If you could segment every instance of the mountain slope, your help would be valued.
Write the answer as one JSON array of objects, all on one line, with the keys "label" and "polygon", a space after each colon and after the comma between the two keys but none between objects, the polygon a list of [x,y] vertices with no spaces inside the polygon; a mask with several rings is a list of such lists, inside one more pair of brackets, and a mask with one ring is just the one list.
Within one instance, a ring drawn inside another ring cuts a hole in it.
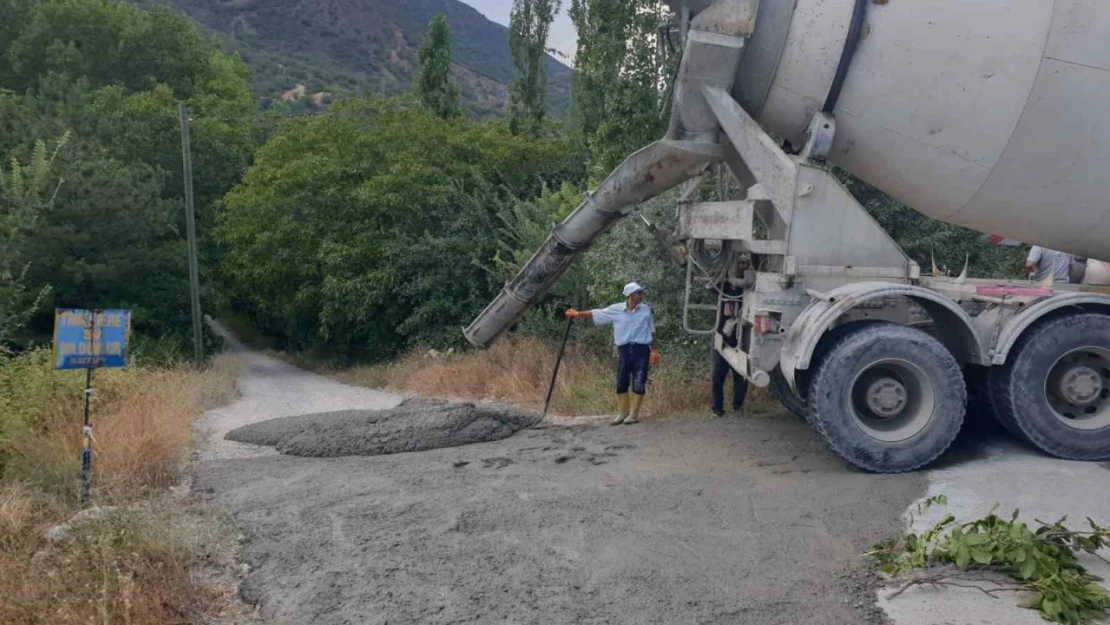
[{"label": "mountain slope", "polygon": [[[209,28],[226,36],[230,48],[240,53],[251,68],[256,92],[266,102],[302,83],[308,92],[341,90],[393,94],[407,90],[418,66],[418,49],[433,15],[445,13],[454,37],[454,73],[462,88],[464,104],[477,116],[501,115],[506,110],[507,88],[514,74],[506,28],[489,20],[473,8],[457,0],[158,0],[186,13]],[[564,118],[569,105],[570,69],[549,56],[545,59],[548,82],[549,113]]]}]

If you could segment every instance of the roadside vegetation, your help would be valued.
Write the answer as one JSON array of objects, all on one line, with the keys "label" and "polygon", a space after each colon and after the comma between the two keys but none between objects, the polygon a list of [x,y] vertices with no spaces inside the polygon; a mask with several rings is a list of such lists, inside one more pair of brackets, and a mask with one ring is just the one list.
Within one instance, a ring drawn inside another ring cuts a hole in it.
[{"label": "roadside vegetation", "polygon": [[[145,12],[127,3],[103,0],[2,0],[0,12],[0,344],[18,351],[49,340],[55,308],[132,308],[133,330],[144,337],[179,344],[190,335],[189,300],[178,105],[186,104],[192,121],[193,163],[202,282],[211,283],[218,253],[209,236],[221,198],[238,180],[252,158],[258,113],[244,64],[207,39],[197,23],[164,7]],[[19,312],[17,324],[4,324],[8,310]],[[205,306],[217,295],[208,287],[201,292]]]},{"label": "roadside vegetation", "polygon": [[[181,364],[189,324],[181,194],[178,104],[187,104],[193,121],[198,222],[203,267],[210,268],[217,254],[209,235],[217,204],[250,161],[257,113],[243,64],[208,41],[194,21],[164,8],[144,12],[126,3],[101,0],[0,1],[0,598],[0,624],[112,623],[156,624],[200,622],[202,615],[228,607],[234,592],[234,529],[212,511],[170,490],[181,483],[193,440],[193,421],[205,410],[230,400],[235,395],[236,361],[220,358],[201,368]],[[82,510],[79,493],[85,371],[55,371],[48,343],[55,308],[132,308],[131,366],[124,370],[99,370],[94,374],[92,508]]]},{"label": "roadside vegetation", "polygon": [[[509,337],[485,351],[445,354],[418,349],[392,363],[326,370],[330,376],[350,384],[413,393],[426,397],[500,402],[541,411],[550,381],[558,342],[534,337]],[[550,409],[552,415],[571,416],[610,414],[615,410],[613,384],[614,356],[587,344],[569,345],[561,365]],[[690,359],[663,363],[651,372],[643,413],[647,418],[684,418],[708,415],[709,386],[707,355],[704,366]],[[763,389],[752,388],[745,409],[750,416],[777,412],[781,409]]]},{"label": "roadside vegetation", "polygon": [[[1110,546],[1110,529],[1088,518],[1080,531],[1066,528],[1066,517],[1051,523],[1037,520],[1034,528],[1019,520],[1020,510],[1013,510],[1008,519],[995,514],[997,506],[985,517],[968,521],[957,520],[952,514],[947,514],[933,526],[920,533],[910,532],[877,545],[868,554],[884,573],[892,577],[898,588],[887,598],[892,599],[913,586],[974,588],[994,598],[1007,593],[1018,593],[1019,607],[1038,611],[1045,620],[1070,625],[1081,625],[1098,622],[1110,614],[1110,594],[1079,561],[1079,553],[1107,562],[1098,552]],[[917,508],[920,514],[933,505],[947,505],[947,497],[940,495],[927,500]]]},{"label": "roadside vegetation", "polygon": [[233,565],[234,529],[211,510],[169,490],[182,482],[193,440],[193,422],[204,411],[233,399],[240,361],[222,356],[203,369],[186,366],[134,366],[128,369],[96,371],[92,416],[95,434],[91,502],[100,508],[80,513],[79,484],[84,371],[53,371],[50,350],[38,349],[13,357],[0,357],[0,597],[0,622],[13,625],[117,622],[149,625],[200,621],[199,615],[227,608],[234,590],[227,572]]}]

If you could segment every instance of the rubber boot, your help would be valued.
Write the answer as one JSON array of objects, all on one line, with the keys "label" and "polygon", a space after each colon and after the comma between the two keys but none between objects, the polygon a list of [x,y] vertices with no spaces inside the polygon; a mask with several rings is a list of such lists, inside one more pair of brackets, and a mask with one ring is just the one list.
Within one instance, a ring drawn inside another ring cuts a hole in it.
[{"label": "rubber boot", "polygon": [[630,405],[630,398],[629,393],[618,393],[617,396],[618,416],[612,423],[612,425],[621,425],[629,415]]},{"label": "rubber boot", "polygon": [[630,413],[627,419],[622,422],[625,424],[633,424],[638,423],[638,416],[643,398],[645,396],[634,393],[630,395]]}]

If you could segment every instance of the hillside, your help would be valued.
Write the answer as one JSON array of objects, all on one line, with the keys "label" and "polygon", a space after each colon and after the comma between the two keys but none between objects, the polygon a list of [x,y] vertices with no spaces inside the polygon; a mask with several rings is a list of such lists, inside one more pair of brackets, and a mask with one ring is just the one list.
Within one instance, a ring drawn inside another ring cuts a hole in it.
[{"label": "hillside", "polygon": [[[239,52],[251,68],[253,87],[265,103],[302,84],[308,93],[345,91],[359,93],[374,92],[393,94],[407,90],[417,67],[417,51],[430,19],[438,13],[446,14],[454,36],[455,77],[461,85],[464,104],[476,116],[483,117],[502,114],[506,108],[508,86],[514,73],[505,27],[488,20],[476,10],[457,0],[142,0],[143,5],[158,1],[179,9],[211,29],[226,36],[230,49]],[[569,106],[570,69],[550,56],[546,60],[550,114],[564,118]]]}]

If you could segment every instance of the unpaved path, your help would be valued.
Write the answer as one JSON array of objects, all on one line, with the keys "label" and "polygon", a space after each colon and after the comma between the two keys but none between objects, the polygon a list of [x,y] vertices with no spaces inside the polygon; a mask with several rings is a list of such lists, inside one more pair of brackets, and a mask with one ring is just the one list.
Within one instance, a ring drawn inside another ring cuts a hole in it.
[{"label": "unpaved path", "polygon": [[[867,475],[852,470],[823,448],[808,428],[787,416],[612,427],[561,418],[559,427],[529,430],[497,442],[378,457],[308,458],[277,455],[272,449],[223,441],[222,434],[241,425],[282,416],[341,410],[389,408],[402,399],[397,395],[346,386],[249,351],[240,401],[208,414],[202,425],[210,435],[193,484],[231,512],[247,534],[243,557],[252,568],[243,591],[272,622],[281,624],[488,623],[710,623],[844,625],[878,621],[856,553],[900,528],[902,516],[922,497],[944,493],[960,518],[978,517],[999,501],[1003,511],[1019,506],[1026,518],[1110,518],[1110,472],[1098,464],[1066,462],[1041,456],[1001,436],[966,436],[928,472],[898,476]],[[881,604],[895,625],[977,625],[1041,623],[1035,613],[1016,608],[1010,597],[994,600],[973,589],[916,589]],[[936,509],[916,521],[919,528],[946,511]]]},{"label": "unpaved path", "polygon": [[352,409],[385,409],[394,407],[403,400],[403,396],[350,386],[300,369],[290,364],[248,349],[229,331],[218,323],[209,319],[209,327],[224,339],[230,350],[242,356],[248,364],[238,382],[240,397],[236,402],[208,412],[197,424],[202,438],[199,455],[201,462],[224,458],[246,458],[277,453],[274,449],[224,440],[225,433],[242,426],[279,417]]},{"label": "unpaved path", "polygon": [[249,353],[240,402],[209,414],[204,425],[213,438],[198,465],[193,487],[229,510],[245,532],[244,560],[251,566],[243,591],[272,622],[310,625],[409,623],[713,623],[843,625],[873,622],[877,616],[855,565],[860,550],[898,528],[901,511],[924,492],[923,476],[875,476],[852,471],[825,450],[807,427],[788,416],[613,427],[594,425],[527,430],[503,441],[378,457],[306,458],[273,454],[272,450],[222,441],[222,433],[247,423],[290,414],[395,405],[400,397],[341,385],[259,354]]}]

